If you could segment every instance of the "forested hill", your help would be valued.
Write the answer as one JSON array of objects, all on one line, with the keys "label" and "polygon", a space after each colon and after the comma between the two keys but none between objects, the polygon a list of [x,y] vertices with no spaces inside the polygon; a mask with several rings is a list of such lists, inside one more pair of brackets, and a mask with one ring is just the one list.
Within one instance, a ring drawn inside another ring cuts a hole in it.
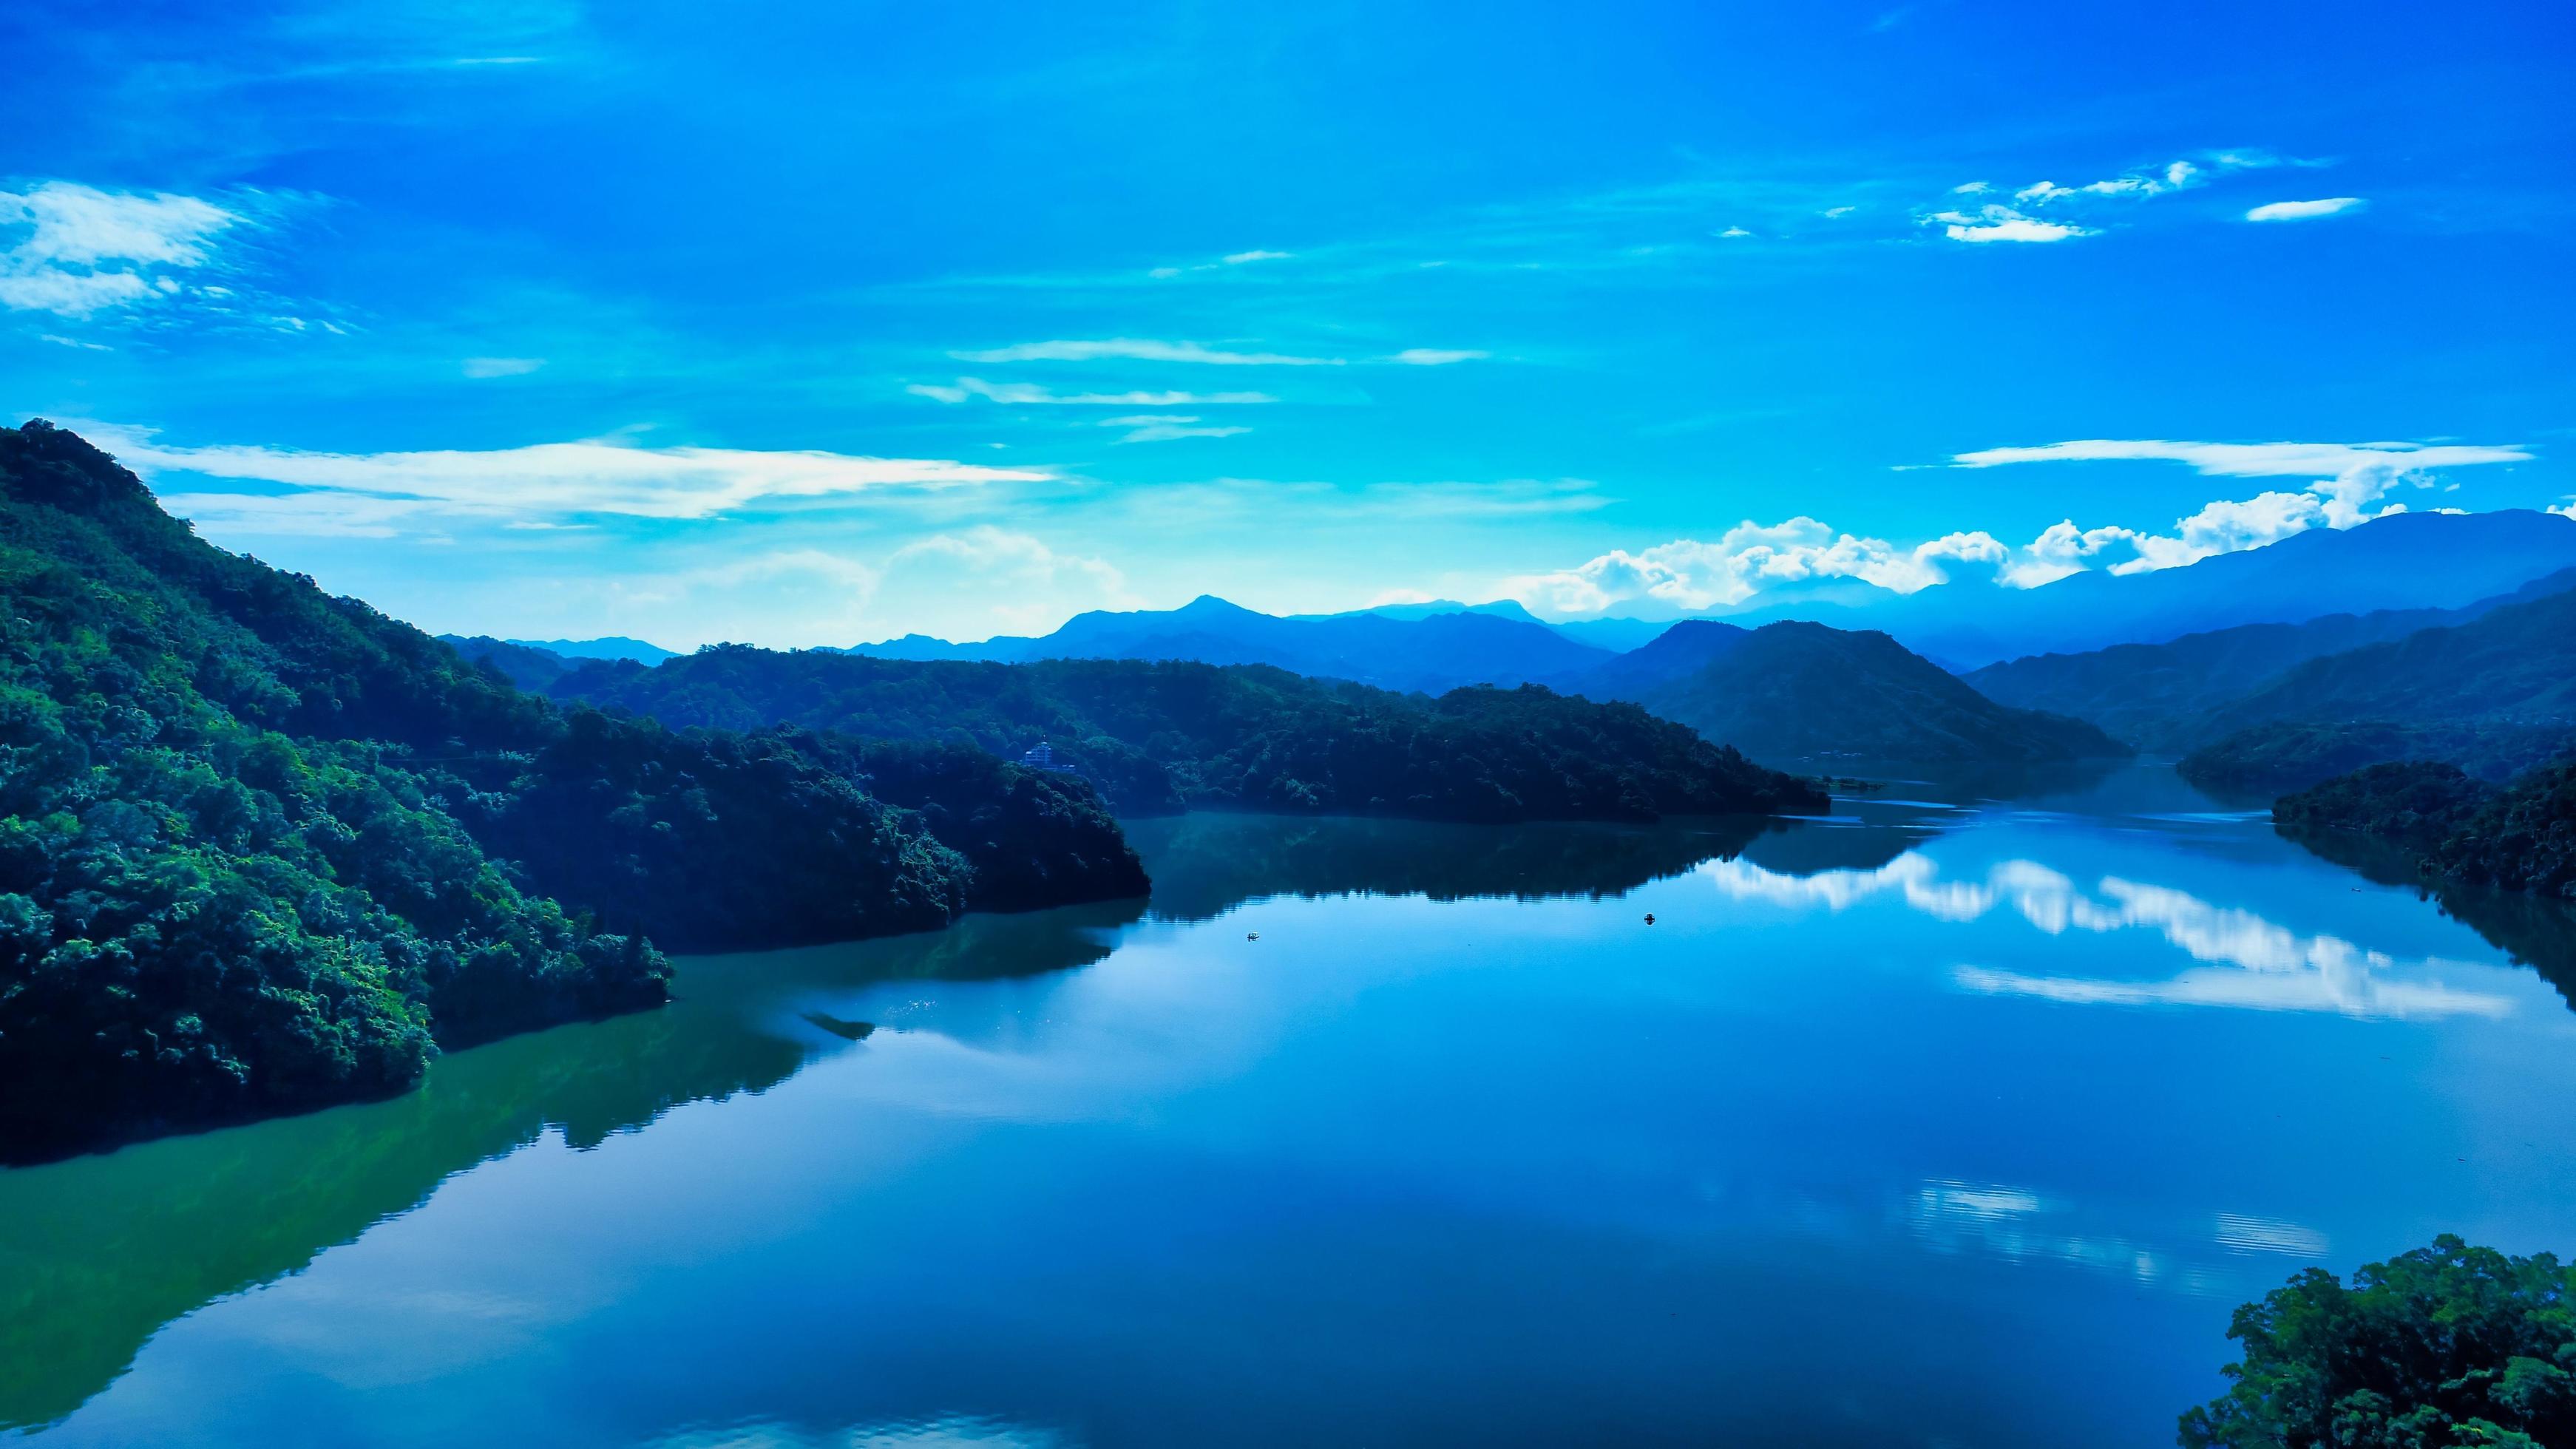
[{"label": "forested hill", "polygon": [[2576,756],[2534,768],[2499,788],[2445,763],[2412,761],[2373,765],[2278,800],[2274,809],[2276,823],[2288,833],[2334,829],[2377,839],[2411,853],[2426,874],[2450,880],[2576,900]]},{"label": "forested hill", "polygon": [[2125,644],[2083,654],[2036,655],[1993,665],[1963,676],[1973,687],[2002,703],[2080,717],[2141,748],[2181,751],[2212,742],[2212,721],[2238,700],[2265,688],[2283,672],[2315,660],[2409,637],[2423,630],[2467,625],[2503,609],[2576,590],[2576,569],[2565,569],[2459,609],[2420,609],[2332,615],[2297,623],[2252,624],[2149,644]]},{"label": "forested hill", "polygon": [[1766,761],[1786,762],[1836,756],[1927,762],[2043,762],[2124,756],[2131,751],[2085,721],[1997,704],[1954,676],[1879,632],[1839,630],[1806,622],[1777,622],[1749,632],[1715,621],[1686,621],[1644,648],[1613,661],[1568,686],[1593,697],[1629,699]]},{"label": "forested hill", "polygon": [[1593,703],[1540,688],[1462,688],[1436,698],[1295,675],[1275,668],[1118,660],[1060,660],[1013,664],[875,659],[820,651],[785,653],[727,645],[656,666],[591,664],[559,680],[557,692],[661,719],[668,724],[751,728],[779,722],[862,735],[968,741],[1010,756],[1044,742],[1099,786],[1121,812],[1144,814],[1199,808],[1394,815],[1447,820],[1644,819],[1669,814],[1775,813],[1827,809],[1827,798],[1807,782],[1763,768],[1631,705]]},{"label": "forested hill", "polygon": [[74,434],[36,422],[0,432],[0,1033],[0,1160],[24,1160],[142,1135],[399,1090],[417,1080],[437,1047],[663,1000],[667,966],[658,949],[827,939],[944,924],[971,904],[1024,905],[1141,892],[1142,870],[1090,790],[956,746],[863,746],[791,733],[686,735],[534,699],[421,633],[250,559],[217,551],[159,509],[141,483]]}]

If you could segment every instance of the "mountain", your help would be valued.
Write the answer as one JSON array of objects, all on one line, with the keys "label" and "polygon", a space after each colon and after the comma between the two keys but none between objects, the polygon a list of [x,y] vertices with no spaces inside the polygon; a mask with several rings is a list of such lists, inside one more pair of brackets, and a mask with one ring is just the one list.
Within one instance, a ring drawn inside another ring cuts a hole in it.
[{"label": "mountain", "polygon": [[2156,642],[2253,623],[2299,623],[2333,614],[2464,607],[2576,564],[2576,518],[2524,509],[2468,514],[2401,513],[2342,530],[2314,529],[2264,547],[2214,556],[2185,567],[2124,575],[2090,570],[2028,591],[1957,582],[1904,595],[1865,588],[1842,601],[1761,599],[1728,620],[1749,625],[1786,617],[1883,630],[1918,652],[1964,669],[2032,654],[2084,652],[2123,643]]},{"label": "mountain", "polygon": [[722,645],[649,670],[630,664],[593,664],[559,681],[557,692],[686,726],[756,727],[776,723],[874,736],[968,740],[1008,756],[1045,742],[1127,814],[1215,808],[1490,821],[1537,819],[1648,819],[1667,814],[1756,814],[1826,809],[1825,797],[1806,782],[1765,769],[1634,707],[1562,696],[1541,687],[1457,689],[1436,699],[1250,666],[1128,660],[1050,660],[1021,664],[876,659],[824,651],[785,653]]},{"label": "mountain", "polygon": [[1393,690],[1437,693],[1468,684],[1514,685],[1570,675],[1608,658],[1608,652],[1572,640],[1533,619],[1478,611],[1433,613],[1415,617],[1378,612],[1294,617],[1266,615],[1209,595],[1173,611],[1085,612],[1043,638],[1004,637],[958,646],[916,635],[846,651],[873,658],[1018,662],[1049,659],[1178,660],[1220,665],[1262,664],[1313,677],[1351,680]]},{"label": "mountain", "polygon": [[2272,676],[2257,688],[2200,718],[2196,737],[2209,741],[2178,762],[2184,775],[2210,787],[2263,790],[2304,787],[2341,771],[2397,760],[2439,761],[2491,781],[2553,755],[2576,735],[2576,591],[2564,591],[2493,608],[2464,623],[2415,631],[2405,637],[2310,660]]},{"label": "mountain", "polygon": [[2462,624],[2416,631],[2405,637],[2307,661],[2283,672],[2209,717],[2205,738],[2281,721],[2320,723],[2357,720],[2576,727],[2576,591],[2500,606]]},{"label": "mountain", "polygon": [[545,651],[568,659],[631,660],[650,666],[678,656],[674,652],[641,640],[622,635],[582,640],[561,639],[538,641],[513,639],[499,642]]},{"label": "mountain", "polygon": [[2466,623],[2509,604],[2576,589],[2576,569],[2566,569],[2460,609],[2386,610],[2363,615],[2335,614],[2295,624],[2255,624],[2183,636],[2162,644],[2126,644],[2080,654],[2041,654],[1987,666],[1962,676],[1982,693],[2004,704],[2071,715],[2094,723],[2116,737],[2147,749],[2182,749],[2205,736],[2209,716],[2287,669],[2312,659],[2410,635],[2422,629]]},{"label": "mountain", "polygon": [[789,733],[687,735],[533,698],[422,633],[251,559],[217,551],[159,508],[141,482],[77,436],[39,421],[0,431],[0,834],[0,1161],[30,1160],[148,1135],[405,1090],[439,1049],[664,1000],[668,947],[751,946],[940,927],[971,905],[1030,905],[1142,892],[1142,868],[1089,789],[955,744],[864,745]]},{"label": "mountain", "polygon": [[576,666],[576,661],[550,649],[482,636],[441,635],[436,637],[473,663],[488,663],[522,690],[543,694],[556,679]]},{"label": "mountain", "polygon": [[1586,696],[1627,699],[1767,761],[1806,761],[1835,756],[1911,762],[2027,762],[2119,757],[2130,751],[2084,721],[1998,705],[1943,669],[1874,631],[1843,631],[1812,623],[1780,622],[1750,631],[1717,621],[1684,621],[1644,648],[1614,659],[1568,685]]}]

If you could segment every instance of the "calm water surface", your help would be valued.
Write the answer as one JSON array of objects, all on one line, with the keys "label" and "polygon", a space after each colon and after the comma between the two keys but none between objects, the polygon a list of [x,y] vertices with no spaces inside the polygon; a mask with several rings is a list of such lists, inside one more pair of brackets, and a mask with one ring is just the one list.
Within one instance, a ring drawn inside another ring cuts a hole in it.
[{"label": "calm water surface", "polygon": [[684,963],[674,1007],[455,1054],[406,1098],[0,1174],[0,1423],[63,1444],[1116,1444],[1658,1441],[1902,1445],[2170,1444],[2175,1414],[2216,1391],[2229,1310],[2312,1261],[2345,1270],[2450,1230],[2515,1251],[2576,1248],[2576,1017],[2548,981],[2489,940],[2563,964],[2567,922],[2529,907],[2460,905],[2482,931],[2141,767],[2004,801],[1904,785],[1816,823],[1506,829],[1207,816],[1136,827],[1158,887],[1152,903],[973,920],[941,935]]}]

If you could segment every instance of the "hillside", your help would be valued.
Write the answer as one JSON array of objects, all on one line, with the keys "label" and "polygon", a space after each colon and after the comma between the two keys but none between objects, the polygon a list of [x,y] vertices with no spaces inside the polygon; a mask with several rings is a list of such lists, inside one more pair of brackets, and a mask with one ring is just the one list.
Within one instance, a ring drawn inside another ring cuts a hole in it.
[{"label": "hillside", "polygon": [[1677,625],[1653,643],[1571,683],[1585,694],[1632,700],[1713,740],[1725,740],[1758,759],[1784,763],[1836,756],[1914,762],[2032,762],[2125,756],[2127,748],[2080,720],[2001,706],[1881,633],[1841,631],[1810,623],[1776,623],[1748,632],[1721,623],[1698,621]]},{"label": "hillside", "polygon": [[849,653],[891,659],[1020,662],[1054,659],[1178,660],[1220,665],[1261,664],[1312,677],[1351,680],[1393,690],[1439,692],[1470,684],[1514,685],[1563,677],[1603,662],[1610,653],[1569,638],[1515,609],[1507,613],[1464,610],[1422,614],[1410,606],[1349,614],[1281,617],[1258,613],[1208,595],[1173,611],[1085,612],[1046,637],[1003,637],[972,644],[952,644],[918,635],[851,649]]},{"label": "hillside", "polygon": [[[547,705],[415,630],[265,565],[212,548],[160,509],[140,482],[75,435],[37,421],[0,435],[0,781],[0,1161],[42,1157],[122,1139],[397,1091],[417,1081],[437,1048],[662,1001],[668,970],[660,946],[764,945],[941,926],[971,904],[1024,905],[1142,891],[1142,870],[1088,790],[950,745],[968,758],[888,757],[886,799],[867,793],[877,759],[795,734],[692,735]],[[1043,870],[980,870],[972,857],[1036,840]],[[936,819],[954,822],[955,846],[931,832]]]},{"label": "hillside", "polygon": [[2180,751],[2205,740],[2208,717],[2291,667],[2318,658],[2404,637],[2424,629],[2465,624],[2505,606],[2576,589],[2576,570],[2561,570],[2512,592],[2458,609],[2391,610],[2362,615],[2336,614],[2296,624],[2256,624],[2189,635],[2161,644],[2126,644],[2084,653],[2028,656],[1976,670],[1962,677],[1999,703],[2072,715],[2144,749]]},{"label": "hillside", "polygon": [[2352,720],[2403,720],[2413,724],[2473,724],[2489,726],[2576,726],[2576,591],[2496,608],[2475,620],[2308,661],[2290,669],[2208,718],[2205,738],[2219,738],[2239,730],[2282,721],[2325,723]]},{"label": "hillside", "polygon": [[576,667],[576,660],[543,647],[482,636],[439,635],[438,639],[460,653],[470,663],[488,663],[519,689],[542,694],[565,673]]},{"label": "hillside", "polygon": [[2449,765],[2425,762],[2377,764],[2281,799],[2274,807],[2275,821],[2286,831],[2343,830],[2410,851],[2425,874],[2449,881],[2576,900],[2576,759],[2564,759],[2528,772],[2503,787],[2490,786]]},{"label": "hillside", "polygon": [[1461,689],[1435,699],[1256,667],[1082,659],[1021,664],[881,660],[817,651],[786,653],[726,645],[649,669],[598,664],[564,678],[558,691],[680,725],[751,727],[775,723],[893,738],[965,739],[1009,757],[1044,741],[1099,786],[1115,808],[1136,815],[1208,808],[1393,815],[1446,820],[1641,819],[1664,815],[1823,810],[1826,798],[1804,782],[1762,768],[1635,708],[1560,696],[1543,688]]},{"label": "hillside", "polygon": [[2403,760],[2445,763],[2490,783],[2500,783],[2576,745],[2576,727],[2560,724],[2412,723],[2385,719],[2323,722],[2283,721],[2246,728],[2185,755],[2175,766],[2184,777],[2208,790],[2270,796],[2301,789],[2372,764]]}]

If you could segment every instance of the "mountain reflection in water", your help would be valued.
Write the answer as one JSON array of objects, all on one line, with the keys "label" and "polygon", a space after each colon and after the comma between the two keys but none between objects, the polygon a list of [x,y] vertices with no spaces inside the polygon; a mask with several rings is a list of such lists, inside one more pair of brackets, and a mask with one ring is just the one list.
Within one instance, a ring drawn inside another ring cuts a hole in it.
[{"label": "mountain reflection in water", "polygon": [[[871,1033],[817,1005],[872,980],[981,980],[1068,970],[1104,960],[1149,904],[1135,900],[1022,914],[969,916],[947,931],[755,954],[683,958],[671,1007],[504,1040],[441,1058],[422,1088],[395,1099],[133,1146],[0,1177],[0,1428],[57,1419],[109,1382],[160,1325],[209,1301],[301,1269],[319,1252],[417,1206],[448,1176],[557,1132],[575,1149],[642,1127],[683,1103],[768,1090],[820,1055],[848,1049]],[[1270,895],[1421,894],[1436,898],[1610,896],[1740,850],[1747,840],[1797,822],[1728,819],[1667,826],[1544,824],[1502,829],[1402,821],[1203,815],[1137,822],[1131,829],[1157,882],[1150,906],[1156,916],[1199,921]]]},{"label": "mountain reflection in water", "polygon": [[[2173,1412],[2214,1392],[2228,1309],[2308,1261],[2349,1266],[2457,1229],[2515,1251],[2566,1246],[2576,1153],[2550,1126],[2576,1079],[2576,1016],[2461,923],[2534,960],[2562,923],[2535,902],[2427,901],[2399,875],[2355,876],[2147,766],[2057,778],[2001,800],[1996,782],[1919,782],[1838,802],[1831,819],[1509,827],[1207,815],[1138,823],[1152,900],[966,921],[945,933],[682,963],[672,1007],[457,1052],[405,1097],[0,1174],[0,1424],[53,1424],[66,1442],[275,1442],[329,1423],[376,1442],[578,1437],[642,1443],[843,1442],[856,1433],[1059,1443],[1209,1443],[1262,1423],[1274,1443],[1424,1438],[2169,1443]],[[1856,1324],[1872,1373],[1849,1375]]]}]

